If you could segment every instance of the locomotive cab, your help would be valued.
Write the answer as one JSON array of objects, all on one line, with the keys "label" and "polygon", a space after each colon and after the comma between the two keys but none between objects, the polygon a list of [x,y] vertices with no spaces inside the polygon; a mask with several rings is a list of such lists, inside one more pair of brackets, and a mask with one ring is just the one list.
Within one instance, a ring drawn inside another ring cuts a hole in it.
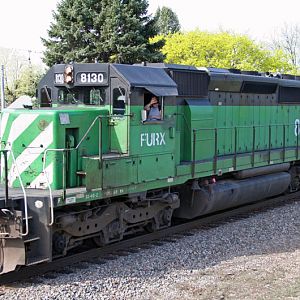
[{"label": "locomotive cab", "polygon": [[[112,189],[119,188],[115,193],[123,193],[123,185],[129,189],[135,184],[173,177],[175,173],[175,163],[176,127],[176,107],[177,85],[163,68],[109,64],[60,64],[52,67],[38,84],[38,92],[39,108],[31,110],[22,109],[6,110],[2,118],[2,142],[6,144],[5,148],[15,152],[16,163],[10,157],[8,161],[9,176],[7,184],[11,187],[21,187],[20,179],[26,188],[50,190],[63,190],[63,199],[66,194],[66,189],[83,187],[88,191],[99,190],[107,194],[112,193]],[[151,96],[156,96],[160,103],[161,117],[159,121],[144,122],[140,115]],[[19,179],[13,171],[17,164],[23,166]],[[164,159],[169,167],[163,168],[160,163]],[[31,134],[24,135],[25,130]]]}]

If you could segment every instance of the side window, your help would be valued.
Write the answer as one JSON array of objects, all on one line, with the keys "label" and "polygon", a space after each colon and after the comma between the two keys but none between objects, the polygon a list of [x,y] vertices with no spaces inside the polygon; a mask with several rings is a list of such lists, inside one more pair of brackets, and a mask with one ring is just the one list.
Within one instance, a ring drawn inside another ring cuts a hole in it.
[{"label": "side window", "polygon": [[41,107],[50,107],[51,105],[51,89],[47,87],[43,87],[41,90]]},{"label": "side window", "polygon": [[116,115],[124,115],[126,110],[126,102],[125,104],[126,98],[125,93],[125,89],[121,87],[119,87],[113,89],[113,114]]},{"label": "side window", "polygon": [[152,94],[153,95],[145,94],[144,101],[144,109],[142,112],[142,121],[146,123],[149,122],[159,122],[163,120],[164,102],[164,101],[163,97],[159,97]]}]

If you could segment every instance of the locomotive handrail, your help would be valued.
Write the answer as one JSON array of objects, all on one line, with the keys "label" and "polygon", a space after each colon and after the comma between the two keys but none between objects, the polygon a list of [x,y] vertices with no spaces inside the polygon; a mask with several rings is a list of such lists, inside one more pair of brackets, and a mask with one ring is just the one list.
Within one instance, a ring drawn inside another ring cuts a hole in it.
[{"label": "locomotive handrail", "polygon": [[[51,151],[56,152],[63,152],[63,194],[64,200],[66,197],[66,189],[65,166],[65,155],[64,153],[73,151],[78,150],[81,145],[86,138],[88,134],[94,126],[98,119],[99,121],[100,119],[99,126],[99,135],[101,135],[99,138],[99,161],[102,161],[102,119],[107,118],[111,118],[114,116],[110,115],[100,115],[95,118],[92,122],[87,130],[75,148],[49,148],[44,151],[43,158],[43,172],[45,176],[47,185],[49,189],[50,205],[50,223],[47,225],[52,226],[54,223],[54,206],[53,195],[51,187],[48,176],[46,170],[46,163],[47,153]],[[131,117],[134,115],[130,114],[122,115],[122,116],[127,117]]]},{"label": "locomotive handrail", "polygon": [[[97,116],[92,122],[91,124],[84,135],[75,148],[49,148],[44,151],[43,158],[43,172],[45,176],[47,185],[49,190],[50,206],[50,223],[47,225],[52,226],[54,223],[54,206],[53,195],[51,187],[48,176],[46,170],[46,165],[47,153],[51,151],[54,152],[62,152],[64,153],[68,151],[70,152],[78,149],[88,134],[95,124],[97,120],[102,118],[104,116]],[[65,200],[66,195],[66,191],[65,174],[65,155],[63,155],[63,196]],[[101,148],[99,148],[99,160],[100,158]],[[100,143],[99,141],[99,145],[100,147]]]},{"label": "locomotive handrail", "polygon": [[[294,123],[290,123],[292,124],[275,124],[257,125],[240,126],[224,127],[217,127],[218,131],[219,130],[222,129],[226,129],[243,128],[251,128],[253,127],[258,128],[268,128],[269,126],[273,127],[278,126],[276,127],[287,126],[299,126],[299,132],[300,130],[300,124],[298,125]],[[193,128],[193,131],[197,131],[196,132],[204,130],[215,130],[216,128],[216,127],[212,127],[210,128]]]},{"label": "locomotive handrail", "polygon": [[8,204],[8,167],[7,154],[8,150],[1,150],[1,153],[3,153],[4,159],[4,165],[5,181],[5,206],[9,205]]},{"label": "locomotive handrail", "polygon": [[43,158],[43,173],[45,176],[47,185],[49,190],[50,206],[50,223],[47,225],[52,226],[54,222],[54,209],[53,196],[51,187],[47,173],[45,169],[46,169],[46,161],[47,153],[51,151],[55,151],[58,152],[66,150],[64,149],[53,149],[49,148],[44,151]]},{"label": "locomotive handrail", "polygon": [[14,164],[15,164],[19,180],[24,197],[24,202],[25,226],[25,233],[21,233],[21,236],[27,236],[29,232],[28,215],[28,210],[27,197],[25,189],[22,181],[20,172],[13,152],[12,149],[10,149]]},{"label": "locomotive handrail", "polygon": [[[16,168],[17,172],[17,176],[19,180],[21,188],[23,193],[24,199],[24,210],[25,228],[25,232],[23,232],[23,229],[20,233],[21,236],[27,236],[29,232],[28,213],[28,208],[27,197],[23,182],[22,181],[21,176],[15,157],[13,152],[11,148],[3,150],[0,150],[0,153],[6,152],[4,153],[10,152],[12,156],[13,162]],[[6,182],[6,189],[5,194],[6,200],[8,200],[8,183]],[[8,233],[0,233],[0,235],[6,235],[10,233]],[[6,171],[5,177],[6,175],[6,181],[7,179],[8,175]],[[9,143],[8,146],[11,146]]]},{"label": "locomotive handrail", "polygon": [[[3,153],[4,157],[4,164],[5,180],[5,206],[9,205],[8,204],[8,176],[7,159],[7,154],[8,150],[1,150],[0,154],[1,153]],[[0,236],[4,236],[9,235],[9,232],[2,232],[1,231]]]},{"label": "locomotive handrail", "polygon": [[[85,139],[88,134],[95,124],[98,119],[100,119],[101,121],[101,126],[99,123],[99,133],[102,133],[102,123],[102,119],[107,119],[115,117],[115,115],[102,115],[98,116],[94,119],[84,135],[83,136],[76,147],[72,149],[77,150],[81,144]],[[102,144],[102,140],[101,142],[99,138],[99,160],[102,160],[102,150],[101,152]],[[132,114],[124,114],[123,117],[131,117],[134,115]],[[102,139],[102,134],[101,136],[101,141]]]},{"label": "locomotive handrail", "polygon": [[[197,133],[201,131],[212,131],[213,136],[215,137],[210,139],[214,141],[214,145],[213,168],[215,175],[217,171],[218,149],[218,132],[222,130],[234,130],[234,150],[233,169],[235,170],[237,166],[237,147],[238,133],[238,129],[252,129],[252,135],[251,164],[254,168],[255,162],[256,129],[264,128],[264,129],[268,130],[268,142],[264,150],[268,151],[268,163],[271,164],[272,142],[272,128],[277,127],[282,128],[283,139],[282,146],[283,152],[282,159],[284,163],[286,161],[285,152],[287,147],[286,142],[287,131],[286,128],[291,126],[295,126],[295,134],[296,138],[291,140],[295,141],[291,146],[296,147],[296,154],[297,160],[299,155],[299,144],[300,124],[292,123],[290,124],[276,124],[254,125],[237,126],[225,127],[201,128],[196,128],[192,129],[192,177],[195,177],[196,157],[196,141],[203,141],[203,139],[197,139]],[[294,144],[296,141],[296,145]]]}]

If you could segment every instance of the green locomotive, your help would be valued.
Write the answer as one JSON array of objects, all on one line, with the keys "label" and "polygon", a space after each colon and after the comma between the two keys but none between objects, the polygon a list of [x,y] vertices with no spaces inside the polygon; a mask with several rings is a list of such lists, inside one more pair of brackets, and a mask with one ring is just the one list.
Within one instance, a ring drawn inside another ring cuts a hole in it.
[{"label": "green locomotive", "polygon": [[[267,74],[234,70],[197,68],[189,66],[158,64],[128,65],[91,63],[81,64],[55,65],[47,73],[38,85],[38,96],[39,108],[5,109],[1,117],[1,174],[3,185],[0,204],[1,252],[0,264],[2,273],[13,271],[19,265],[32,265],[53,260],[85,242],[92,239],[98,246],[121,240],[124,236],[147,230],[151,231],[170,226],[173,217],[189,219],[216,211],[277,195],[289,190],[297,190],[299,186],[299,171],[298,167],[300,122],[300,81],[290,76],[271,77]],[[154,119],[149,117],[154,96],[157,102],[156,108],[160,116]]]}]

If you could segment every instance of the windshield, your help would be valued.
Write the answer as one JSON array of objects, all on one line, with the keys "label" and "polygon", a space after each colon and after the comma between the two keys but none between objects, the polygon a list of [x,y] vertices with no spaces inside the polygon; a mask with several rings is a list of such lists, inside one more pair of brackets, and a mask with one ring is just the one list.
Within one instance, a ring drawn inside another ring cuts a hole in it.
[{"label": "windshield", "polygon": [[102,87],[84,87],[79,88],[75,88],[71,89],[63,88],[59,89],[58,94],[58,104],[65,105],[76,105],[80,104],[91,105],[104,105],[106,101],[106,88]]}]

